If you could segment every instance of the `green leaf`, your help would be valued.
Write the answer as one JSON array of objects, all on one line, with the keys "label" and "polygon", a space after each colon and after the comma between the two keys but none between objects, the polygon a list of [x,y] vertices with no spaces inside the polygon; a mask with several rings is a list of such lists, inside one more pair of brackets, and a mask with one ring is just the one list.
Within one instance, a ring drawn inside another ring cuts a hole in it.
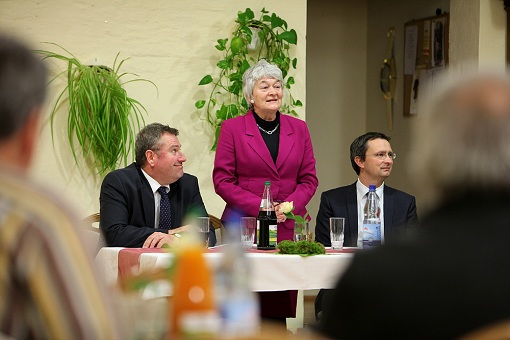
[{"label": "green leaf", "polygon": [[289,77],[286,82],[286,84],[291,85],[295,84],[295,81],[293,77]]},{"label": "green leaf", "polygon": [[294,58],[292,61],[292,65],[295,70],[297,66],[297,58]]},{"label": "green leaf", "polygon": [[251,29],[247,26],[243,26],[239,28],[241,29],[240,30],[244,33],[246,34],[246,37],[248,40],[249,38],[248,43],[252,41],[251,40],[253,33]]},{"label": "green leaf", "polygon": [[277,35],[277,39],[281,41],[286,41],[290,44],[292,44],[296,45],[297,43],[297,34],[295,30],[293,29],[289,30],[291,31],[286,31],[281,33]]},{"label": "green leaf", "polygon": [[239,70],[239,72],[241,75],[241,82],[242,80],[242,76],[245,72],[247,70],[250,68],[250,65],[246,59],[244,61],[243,59],[241,66]]},{"label": "green leaf", "polygon": [[282,27],[283,22],[281,18],[279,17],[274,13],[273,13],[271,17],[271,28],[274,29],[278,27]]},{"label": "green leaf", "polygon": [[227,105],[226,107],[223,103],[221,107],[221,108],[216,111],[216,118],[223,121],[227,119]]},{"label": "green leaf", "polygon": [[298,215],[295,215],[294,220],[295,218],[295,222],[301,224],[305,222],[305,219],[302,217]]},{"label": "green leaf", "polygon": [[234,37],[231,42],[230,48],[233,54],[236,54],[240,52],[243,48],[245,44],[243,39],[240,37]]},{"label": "green leaf", "polygon": [[223,38],[225,39],[219,39],[217,40],[218,44],[224,47],[226,47],[226,43],[228,42],[228,38]]},{"label": "green leaf", "polygon": [[208,75],[207,75],[203,77],[200,81],[198,85],[205,85],[211,83],[213,80],[212,76]]},{"label": "green leaf", "polygon": [[242,89],[242,82],[240,81],[235,81],[228,87],[228,91],[233,94],[237,96],[241,95]]},{"label": "green leaf", "polygon": [[206,101],[204,100],[200,100],[196,102],[195,105],[196,108],[199,109],[203,108],[204,104],[205,106]]},{"label": "green leaf", "polygon": [[241,24],[245,24],[250,20],[254,18],[254,14],[252,10],[250,8],[246,8],[245,12],[238,11],[238,17],[237,22],[239,22]]},{"label": "green leaf", "polygon": [[221,69],[228,69],[229,65],[228,61],[226,60],[220,60],[217,64],[217,66]]},{"label": "green leaf", "polygon": [[282,26],[286,31],[287,29],[288,25],[287,27],[287,22],[286,21],[282,19]]},{"label": "green leaf", "polygon": [[254,19],[255,16],[253,11],[249,8],[247,8],[245,12],[248,19]]},{"label": "green leaf", "polygon": [[301,101],[300,100],[296,100],[295,102],[294,100],[294,106],[298,107],[302,107],[303,105]]},{"label": "green leaf", "polygon": [[236,105],[234,104],[230,104],[227,108],[227,119],[234,117],[236,117],[239,113],[239,111]]}]

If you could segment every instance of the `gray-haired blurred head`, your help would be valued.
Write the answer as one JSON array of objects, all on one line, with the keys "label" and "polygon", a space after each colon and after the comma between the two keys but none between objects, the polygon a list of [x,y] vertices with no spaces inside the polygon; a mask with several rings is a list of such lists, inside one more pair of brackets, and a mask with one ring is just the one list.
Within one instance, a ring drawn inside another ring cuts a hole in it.
[{"label": "gray-haired blurred head", "polygon": [[415,143],[411,161],[415,175],[424,180],[425,185],[432,187],[434,196],[444,199],[470,191],[489,192],[496,190],[510,190],[510,79],[502,76],[488,75],[478,75],[459,82],[446,91],[434,102],[426,116],[423,124],[417,125]]},{"label": "gray-haired blurred head", "polygon": [[269,63],[265,60],[261,59],[257,64],[249,68],[243,75],[243,93],[246,100],[249,105],[250,109],[253,108],[253,104],[250,101],[253,93],[253,89],[257,81],[263,78],[275,79],[279,81],[282,85],[282,91],[285,85],[283,79],[282,71],[275,65]]},{"label": "gray-haired blurred head", "polygon": [[4,35],[0,35],[0,141],[7,139],[14,135],[25,123],[33,112],[42,107],[45,99],[47,78],[47,71],[45,66],[41,59],[36,56],[25,44],[13,37]]}]

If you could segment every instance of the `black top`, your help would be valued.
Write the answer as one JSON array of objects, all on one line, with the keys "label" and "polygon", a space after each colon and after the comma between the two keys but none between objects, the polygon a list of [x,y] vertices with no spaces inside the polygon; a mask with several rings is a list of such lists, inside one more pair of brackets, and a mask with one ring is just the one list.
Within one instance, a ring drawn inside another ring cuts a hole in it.
[{"label": "black top", "polygon": [[[280,120],[280,114],[281,113],[277,112],[275,121],[268,121],[264,120],[258,116],[258,114],[254,111],[255,120],[259,128],[260,133],[266,144],[270,153],[274,163],[275,163],[278,155],[279,144]],[[262,129],[266,131],[262,131]]]},{"label": "black top", "polygon": [[443,204],[424,218],[422,222],[398,242],[366,251],[357,251],[351,264],[338,283],[329,298],[324,297],[322,329],[331,339],[455,339],[482,326],[510,318],[510,272],[506,264],[510,256],[510,232],[508,214],[510,194],[499,194],[495,191],[490,193],[469,193]]}]

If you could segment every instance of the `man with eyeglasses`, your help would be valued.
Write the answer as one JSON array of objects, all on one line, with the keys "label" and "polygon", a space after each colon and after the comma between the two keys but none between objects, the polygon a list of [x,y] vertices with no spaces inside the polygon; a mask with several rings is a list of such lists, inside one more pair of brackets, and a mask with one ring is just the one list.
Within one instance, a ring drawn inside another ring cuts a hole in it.
[{"label": "man with eyeglasses", "polygon": [[[359,232],[363,221],[363,211],[370,185],[374,183],[381,208],[380,216],[381,220],[381,235],[383,243],[396,239],[404,233],[408,227],[416,223],[418,219],[417,214],[415,197],[385,185],[384,180],[389,177],[396,155],[393,151],[389,142],[391,137],[379,132],[369,132],[356,138],[350,146],[350,158],[352,166],[359,179],[351,185],[340,187],[323,192],[321,196],[319,211],[317,215],[315,230],[315,240],[327,247],[331,246],[329,222],[330,217],[345,217],[344,238],[344,247],[362,247],[362,233]],[[327,290],[320,290],[315,303],[316,318],[319,319],[324,294],[327,294]]]},{"label": "man with eyeglasses", "polygon": [[328,339],[508,339],[510,314],[510,273],[507,262],[510,258],[510,233],[508,211],[510,204],[510,79],[506,73],[496,69],[497,73],[466,75],[455,81],[456,72],[443,74],[441,84],[436,84],[433,101],[426,103],[420,124],[415,126],[412,135],[409,166],[415,176],[418,188],[424,190],[424,198],[429,203],[427,213],[406,237],[371,250],[357,252],[325,303],[321,323],[318,327]]}]

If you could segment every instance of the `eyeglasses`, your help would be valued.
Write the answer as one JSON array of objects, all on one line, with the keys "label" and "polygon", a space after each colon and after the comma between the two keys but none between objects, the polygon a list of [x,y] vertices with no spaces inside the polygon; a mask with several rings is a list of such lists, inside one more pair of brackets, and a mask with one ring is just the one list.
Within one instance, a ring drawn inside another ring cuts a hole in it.
[{"label": "eyeglasses", "polygon": [[387,156],[388,157],[394,160],[395,158],[396,160],[396,153],[392,152],[382,152],[378,153],[370,155],[366,155],[366,156],[370,156],[375,157],[380,160],[385,160]]}]

